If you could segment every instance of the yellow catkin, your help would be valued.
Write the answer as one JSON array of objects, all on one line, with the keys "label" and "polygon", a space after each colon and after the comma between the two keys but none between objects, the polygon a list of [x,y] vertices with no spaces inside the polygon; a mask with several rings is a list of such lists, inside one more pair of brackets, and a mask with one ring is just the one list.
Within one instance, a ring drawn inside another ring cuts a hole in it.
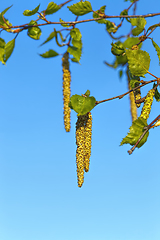
[{"label": "yellow catkin", "polygon": [[84,168],[85,172],[88,172],[89,170],[90,159],[91,153],[91,146],[92,130],[92,116],[90,112],[86,115],[85,135],[85,148],[84,163]]},{"label": "yellow catkin", "polygon": [[70,83],[71,85],[71,74],[69,68],[69,53],[67,52],[63,55],[62,59],[63,75],[63,102],[64,118],[64,124],[66,132],[69,132],[71,127],[70,124],[70,120],[71,110],[69,106],[68,105],[70,100],[71,92]]},{"label": "yellow catkin", "polygon": [[154,94],[155,94],[155,90],[153,89],[151,89],[148,93],[145,99],[143,107],[141,113],[140,117],[142,117],[144,119],[148,119],[150,113],[153,100]]},{"label": "yellow catkin", "polygon": [[84,152],[85,144],[84,146],[85,140],[84,136],[85,128],[85,121],[84,116],[78,116],[78,118],[76,124],[76,145],[77,143],[76,157],[77,173],[78,187],[81,187],[84,181]]}]

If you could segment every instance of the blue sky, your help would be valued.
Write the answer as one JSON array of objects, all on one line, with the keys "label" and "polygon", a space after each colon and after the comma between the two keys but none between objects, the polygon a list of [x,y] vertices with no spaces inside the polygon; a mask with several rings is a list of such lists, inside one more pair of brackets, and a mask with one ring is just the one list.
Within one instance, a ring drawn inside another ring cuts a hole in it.
[{"label": "blue sky", "polygon": [[[66,134],[63,124],[62,75],[61,56],[51,59],[43,59],[38,54],[46,51],[51,48],[62,54],[67,50],[63,48],[57,48],[54,40],[42,47],[38,47],[49,35],[55,26],[42,27],[42,35],[40,40],[36,41],[28,37],[25,31],[20,34],[16,40],[16,46],[12,55],[5,66],[1,64],[0,71],[0,154],[0,240],[88,240],[160,240],[160,181],[159,140],[160,128],[151,130],[146,144],[141,148],[136,150],[132,155],[128,155],[129,145],[119,146],[122,139],[128,131],[131,121],[128,95],[120,100],[115,100],[101,104],[92,110],[93,122],[92,153],[89,173],[85,174],[84,184],[80,190],[77,186],[75,155],[76,150],[75,133],[76,113],[72,112],[71,132]],[[103,61],[113,62],[114,58],[110,51],[110,45],[112,41],[106,31],[104,26],[96,23],[77,24],[82,34],[83,50],[81,65],[71,62],[70,68],[72,76],[72,94],[83,94],[88,88],[97,100],[101,100],[121,94],[127,91],[127,82],[125,76],[119,81],[118,70],[111,69],[105,65]],[[40,10],[44,10],[49,3],[45,1],[31,1],[7,0],[0,3],[0,11],[13,4],[12,8],[7,12],[6,16],[13,25],[24,24],[35,18],[22,16],[22,12],[27,9],[33,9],[41,2]],[[94,11],[107,4],[106,15],[116,15],[129,6],[129,3],[117,0],[109,1],[91,1]],[[149,40],[143,44],[143,50],[149,51],[151,57],[150,72],[159,77],[158,57]],[[139,1],[138,5],[137,14],[143,14],[157,12],[158,0],[153,0],[152,4],[148,1]],[[65,8],[48,18],[57,21],[60,17],[65,20],[74,20],[74,16]],[[149,123],[159,114],[158,103],[154,101]],[[159,22],[159,17],[147,18],[147,27]],[[158,29],[151,35],[156,43],[160,45],[159,36],[160,30]],[[12,34],[1,33],[1,37],[8,41],[14,38]],[[151,85],[146,87],[141,91],[144,97]],[[89,14],[78,19],[90,18],[93,16]],[[119,33],[124,33],[127,28],[127,24]],[[146,75],[147,80],[152,79]],[[57,0],[57,4],[63,3]]]}]

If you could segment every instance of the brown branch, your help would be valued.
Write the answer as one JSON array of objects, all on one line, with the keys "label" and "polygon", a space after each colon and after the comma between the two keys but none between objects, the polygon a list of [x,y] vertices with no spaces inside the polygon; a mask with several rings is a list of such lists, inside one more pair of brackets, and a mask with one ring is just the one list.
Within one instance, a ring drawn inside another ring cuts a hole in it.
[{"label": "brown branch", "polygon": [[69,0],[61,4],[59,4],[59,6],[60,8],[64,6],[66,4],[72,1],[73,0]]},{"label": "brown branch", "polygon": [[[103,19],[118,18],[137,18],[141,17],[145,18],[152,17],[160,15],[160,13],[149,13],[151,14],[139,15],[120,15],[112,16],[104,15],[103,17],[90,19],[83,20],[77,21],[67,21],[65,22],[64,20],[63,24],[69,24],[73,25],[81,23],[90,22],[99,20]],[[26,24],[15,26],[10,26],[10,28],[20,28],[27,29],[33,27],[43,26],[51,24],[60,24],[61,26],[62,22],[53,22],[49,21],[46,23],[38,24],[34,25],[30,25]],[[3,25],[2,27],[4,28]]]},{"label": "brown branch", "polygon": [[134,91],[150,83],[157,81],[157,79],[154,80],[146,81],[141,80],[143,81],[141,81],[142,84],[141,85],[134,88],[130,90],[125,93],[114,97],[99,101],[96,101],[96,105],[100,104],[101,103],[109,101],[115,99],[119,98],[120,99],[124,97],[126,95],[132,92],[133,91]]},{"label": "brown branch", "polygon": [[139,143],[148,131],[151,127],[152,129],[152,125],[159,119],[160,119],[160,115],[158,115],[148,126],[144,127],[144,131],[136,143],[128,152],[130,154],[132,154],[135,149]]}]

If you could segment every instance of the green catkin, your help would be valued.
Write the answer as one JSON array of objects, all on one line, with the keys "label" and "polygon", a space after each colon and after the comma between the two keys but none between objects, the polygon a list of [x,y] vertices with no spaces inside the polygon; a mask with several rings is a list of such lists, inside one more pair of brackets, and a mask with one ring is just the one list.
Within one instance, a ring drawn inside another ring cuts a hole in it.
[{"label": "green catkin", "polygon": [[85,140],[84,136],[85,128],[85,120],[84,116],[78,116],[78,118],[76,124],[76,146],[77,144],[76,157],[77,173],[78,188],[79,187],[81,187],[84,181],[84,152],[85,144],[84,146]]},{"label": "green catkin", "polygon": [[[134,96],[135,100],[137,100],[141,99],[141,93],[140,88],[134,91]],[[141,104],[142,103],[136,103],[137,108],[139,108]],[[135,87],[139,86],[140,83],[136,82],[138,83],[135,83]]]},{"label": "green catkin", "polygon": [[140,117],[141,117],[146,120],[148,119],[150,113],[153,100],[154,94],[155,94],[155,90],[153,89],[151,89],[148,93],[145,99],[143,107],[141,113]]},{"label": "green catkin", "polygon": [[71,92],[70,83],[71,85],[71,74],[69,68],[69,53],[67,52],[63,55],[62,59],[63,75],[63,100],[64,120],[64,124],[66,132],[69,132],[71,127],[70,124],[70,120],[71,110],[69,106],[68,105],[70,100]]},{"label": "green catkin", "polygon": [[88,172],[89,170],[90,159],[91,153],[91,145],[92,129],[92,116],[90,112],[88,113],[87,113],[86,117],[87,117],[86,121],[85,130],[85,148],[84,163],[84,168],[85,172]]}]

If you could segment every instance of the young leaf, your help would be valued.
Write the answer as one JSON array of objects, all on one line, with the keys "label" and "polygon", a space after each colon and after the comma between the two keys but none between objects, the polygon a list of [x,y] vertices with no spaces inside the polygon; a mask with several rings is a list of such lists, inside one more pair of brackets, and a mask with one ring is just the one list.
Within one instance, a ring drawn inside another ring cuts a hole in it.
[{"label": "young leaf", "polygon": [[11,26],[13,25],[5,18],[4,17],[5,21],[5,23],[2,16],[4,15],[1,13],[0,14],[0,24],[2,27],[0,28],[4,27],[5,31],[10,32],[12,31],[12,29],[8,27]]},{"label": "young leaf", "polygon": [[116,25],[112,22],[108,21],[110,20],[105,20],[107,21],[106,24],[106,29],[109,33],[114,32],[112,33],[116,33],[116,32],[118,29]]},{"label": "young leaf", "polygon": [[82,41],[81,40],[77,41],[73,39],[72,40],[72,45],[77,48],[80,49],[82,49]]},{"label": "young leaf", "polygon": [[149,27],[147,30],[146,34],[149,32],[147,31],[154,29],[152,28],[160,27],[160,23],[156,24],[155,24]]},{"label": "young leaf", "polygon": [[83,115],[91,111],[95,106],[96,99],[93,97],[86,97],[79,95],[75,94],[77,95],[73,95],[70,99],[70,101],[69,105],[74,111],[78,113],[78,116]]},{"label": "young leaf", "polygon": [[11,55],[14,49],[15,45],[15,39],[14,39],[10,41],[5,45],[4,52],[4,54],[3,59],[4,57],[4,62],[6,62]]},{"label": "young leaf", "polygon": [[69,52],[72,56],[73,54],[73,56],[79,63],[81,56],[82,52],[81,49],[79,49],[75,47],[69,46],[67,50],[67,52]]},{"label": "young leaf", "polygon": [[137,50],[126,50],[127,60],[128,58],[129,69],[132,74],[133,75],[138,76],[142,76],[143,78],[145,73],[146,74],[148,72],[150,64],[150,58],[149,53],[145,52],[147,51]]},{"label": "young leaf", "polygon": [[[135,145],[138,140],[144,131],[144,127],[147,126],[147,121],[144,119],[140,117],[139,118],[132,122],[132,127],[131,125],[130,130],[126,137],[121,141],[120,145],[126,144]],[[137,147],[140,148],[147,140],[149,133],[150,132],[147,132],[142,139],[138,144]]]},{"label": "young leaf", "polygon": [[132,30],[132,34],[135,36],[137,36],[143,31],[146,24],[146,22],[145,18],[131,18],[130,21],[132,25],[132,26],[136,26],[137,27]]},{"label": "young leaf", "polygon": [[152,39],[152,43],[157,53],[157,55],[159,59],[159,66],[160,64],[160,48],[153,40],[152,38],[151,41]]},{"label": "young leaf", "polygon": [[[38,27],[31,27],[29,28],[28,29],[28,33],[27,31],[28,36],[32,38],[32,39],[39,40],[41,35],[41,29]],[[37,25],[37,22],[33,20],[28,24],[31,25]]]},{"label": "young leaf", "polygon": [[49,58],[54,57],[59,55],[57,52],[51,49],[50,50],[42,54],[38,54],[42,57],[45,58]]},{"label": "young leaf", "polygon": [[92,7],[90,2],[89,1],[85,1],[83,2],[79,2],[68,7],[70,11],[74,14],[78,16],[81,16],[86,14],[92,11]]},{"label": "young leaf", "polygon": [[81,40],[82,36],[80,30],[77,28],[73,28],[72,30],[71,28],[70,34],[71,38],[77,41]]},{"label": "young leaf", "polygon": [[40,5],[40,3],[35,9],[31,10],[25,10],[23,13],[24,16],[31,16],[38,12]]},{"label": "young leaf", "polygon": [[0,39],[0,48],[4,48],[5,46],[5,40],[1,38]]},{"label": "young leaf", "polygon": [[14,5],[11,5],[11,6],[3,10],[1,13],[3,15]]},{"label": "young leaf", "polygon": [[54,13],[58,11],[60,8],[60,6],[53,2],[50,2],[48,5],[46,10],[45,11],[45,15],[49,15]]},{"label": "young leaf", "polygon": [[[101,7],[100,10],[95,11],[93,14],[93,18],[97,18],[104,17],[102,16],[106,13],[105,12],[106,5],[105,5]],[[102,24],[106,24],[107,22],[107,20],[105,19],[99,19],[101,20],[97,20],[95,21]]]},{"label": "young leaf", "polygon": [[[139,43],[140,41],[138,37],[130,37],[126,39],[123,43],[124,47],[127,48],[131,49],[132,47],[133,46]],[[142,43],[141,43],[138,45],[139,49],[140,49],[142,45]]]},{"label": "young leaf", "polygon": [[51,32],[49,36],[40,46],[41,46],[48,42],[54,38],[56,34],[55,32]]},{"label": "young leaf", "polygon": [[60,18],[59,21],[63,23],[61,25],[64,27],[70,27],[69,24],[64,24],[66,23],[63,24],[64,21]]},{"label": "young leaf", "polygon": [[123,43],[119,41],[115,42],[114,44],[112,43],[111,42],[112,47],[111,50],[112,54],[116,55],[117,56],[122,55],[125,51],[124,46],[123,48]]}]

